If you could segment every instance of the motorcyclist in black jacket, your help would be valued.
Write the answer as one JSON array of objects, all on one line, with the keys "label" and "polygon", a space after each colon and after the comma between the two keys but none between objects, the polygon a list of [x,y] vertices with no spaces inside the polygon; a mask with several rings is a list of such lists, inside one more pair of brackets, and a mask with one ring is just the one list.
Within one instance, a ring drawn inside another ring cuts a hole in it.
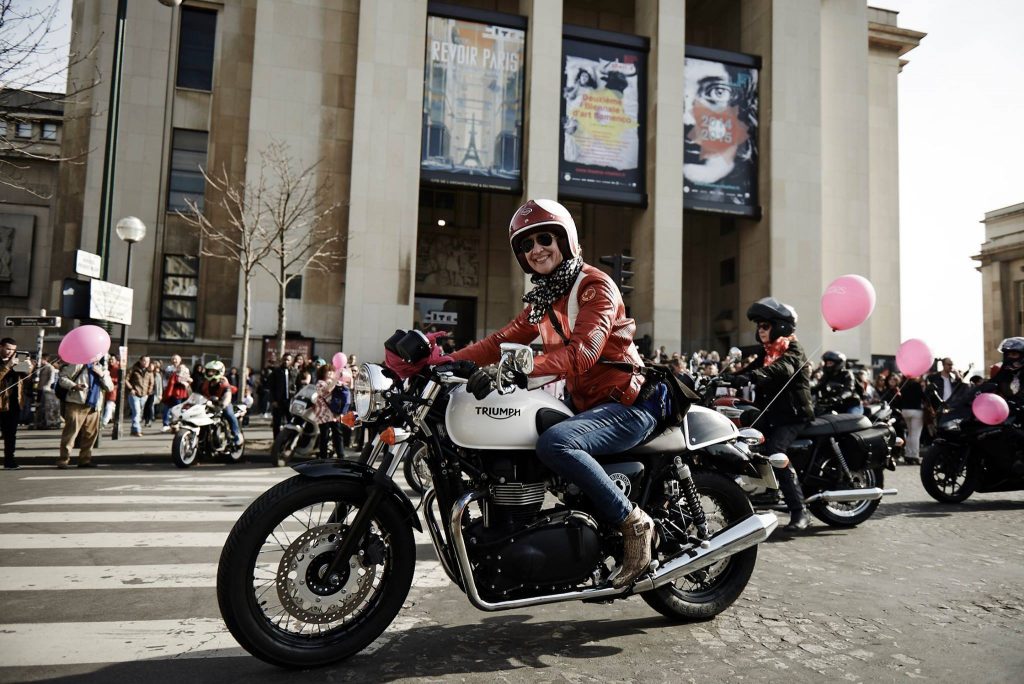
[{"label": "motorcyclist in black jacket", "polygon": [[1011,470],[1017,476],[1024,476],[1024,452],[1019,445],[1024,444],[1024,337],[1013,337],[1002,340],[998,349],[1002,354],[1002,362],[999,370],[992,379],[997,393],[1006,400],[1012,416],[1016,417],[1015,427],[1011,428],[1016,432],[1018,448],[1014,455]]},{"label": "motorcyclist in black jacket", "polygon": [[822,357],[823,364],[821,380],[813,390],[813,396],[818,413],[825,413],[833,411],[840,413],[848,413],[863,412],[860,396],[857,390],[857,384],[853,372],[846,368],[847,358],[842,352],[828,351]]},{"label": "motorcyclist in black jacket", "polygon": [[[733,377],[731,385],[741,387],[753,381],[756,388],[756,405],[763,411],[755,426],[766,435],[763,454],[785,453],[807,421],[814,417],[810,393],[810,368],[805,354],[795,335],[797,315],[793,308],[770,296],[756,301],[747,311],[747,318],[757,325],[757,337],[762,346],[754,360]],[[794,467],[776,468],[781,491],[791,517],[784,529],[794,531],[805,529],[810,521],[799,482]]]}]

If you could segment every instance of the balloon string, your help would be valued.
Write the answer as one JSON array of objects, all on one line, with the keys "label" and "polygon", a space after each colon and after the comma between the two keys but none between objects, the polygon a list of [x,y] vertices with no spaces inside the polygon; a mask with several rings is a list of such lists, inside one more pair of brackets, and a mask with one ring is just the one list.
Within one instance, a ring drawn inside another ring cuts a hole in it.
[{"label": "balloon string", "polygon": [[760,413],[751,424],[750,427],[754,427],[763,415],[764,416],[768,409],[798,374],[802,371],[803,367],[811,363],[811,358],[815,356],[817,352],[821,347],[821,342],[819,345],[810,353],[805,361],[790,377],[782,387]]},{"label": "balloon string", "polygon": [[16,382],[12,384],[0,391],[0,396],[15,387],[31,378],[34,374],[29,374],[24,377]]}]

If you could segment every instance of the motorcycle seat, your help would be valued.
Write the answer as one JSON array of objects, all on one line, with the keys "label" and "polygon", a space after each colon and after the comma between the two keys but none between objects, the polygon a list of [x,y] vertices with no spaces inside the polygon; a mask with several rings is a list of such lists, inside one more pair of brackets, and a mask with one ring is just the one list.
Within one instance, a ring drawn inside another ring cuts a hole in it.
[{"label": "motorcycle seat", "polygon": [[871,427],[871,421],[866,416],[851,414],[840,414],[838,415],[826,415],[818,417],[807,423],[801,431],[798,437],[810,437],[840,435],[859,431]]}]

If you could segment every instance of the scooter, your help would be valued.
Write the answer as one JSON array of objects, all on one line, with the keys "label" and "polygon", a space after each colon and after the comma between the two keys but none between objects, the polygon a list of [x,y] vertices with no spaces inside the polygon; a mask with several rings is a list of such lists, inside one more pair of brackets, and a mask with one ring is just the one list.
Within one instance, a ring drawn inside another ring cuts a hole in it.
[{"label": "scooter", "polygon": [[[231,427],[220,405],[210,401],[203,394],[193,393],[185,402],[171,408],[170,424],[175,433],[172,443],[172,458],[175,465],[180,468],[187,468],[195,464],[199,458],[222,458],[231,463],[239,462],[244,459],[245,447],[244,435],[239,432],[240,444],[233,444]],[[246,415],[247,407],[243,404],[234,405],[235,417],[240,421]]]}]

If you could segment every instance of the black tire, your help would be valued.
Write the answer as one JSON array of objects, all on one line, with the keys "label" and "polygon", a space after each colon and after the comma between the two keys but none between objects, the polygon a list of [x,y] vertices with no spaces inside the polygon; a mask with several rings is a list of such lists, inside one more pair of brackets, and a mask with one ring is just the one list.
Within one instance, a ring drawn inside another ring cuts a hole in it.
[{"label": "black tire", "polygon": [[[673,620],[685,622],[709,620],[728,608],[743,593],[756,563],[758,546],[752,546],[710,567],[687,576],[681,581],[641,594],[642,598],[659,613]],[[753,510],[745,493],[734,481],[717,473],[694,470],[693,478],[708,519],[709,529],[713,533],[752,515]]]},{"label": "black tire", "polygon": [[967,499],[974,491],[977,485],[977,468],[962,448],[946,442],[936,442],[925,451],[920,468],[920,478],[925,489],[932,498],[941,503],[959,503]]},{"label": "black tire", "polygon": [[181,428],[175,435],[172,442],[172,459],[176,467],[181,468],[187,468],[193,466],[197,462],[199,449],[199,438],[196,432]]},{"label": "black tire", "polygon": [[[402,607],[411,586],[415,562],[415,545],[412,531],[402,511],[388,499],[383,499],[373,514],[371,530],[372,541],[360,547],[361,555],[351,558],[351,569],[342,567],[331,586],[314,587],[345,530],[367,498],[363,485],[331,478],[310,478],[298,475],[276,485],[253,502],[231,530],[220,558],[217,580],[218,603],[226,626],[242,647],[257,658],[284,668],[312,668],[343,660],[368,646],[390,625]],[[306,609],[302,593],[317,597]],[[305,576],[306,582],[295,582],[295,576]],[[326,549],[316,556],[309,550]],[[343,510],[340,521],[334,517]]]},{"label": "black tire", "polygon": [[[823,502],[819,501],[809,504],[808,508],[815,517],[830,526],[844,528],[854,527],[870,518],[881,503],[881,499],[850,502]],[[880,468],[853,471],[854,481],[854,489],[880,487],[884,487],[884,470]]]},{"label": "black tire", "polygon": [[410,450],[404,461],[404,477],[410,488],[420,495],[424,494],[431,485],[431,475],[423,457],[426,453],[426,445],[421,442],[410,445]]},{"label": "black tire", "polygon": [[273,466],[278,467],[283,467],[290,460],[300,434],[292,430],[282,429],[274,440],[271,450],[271,461]]}]

